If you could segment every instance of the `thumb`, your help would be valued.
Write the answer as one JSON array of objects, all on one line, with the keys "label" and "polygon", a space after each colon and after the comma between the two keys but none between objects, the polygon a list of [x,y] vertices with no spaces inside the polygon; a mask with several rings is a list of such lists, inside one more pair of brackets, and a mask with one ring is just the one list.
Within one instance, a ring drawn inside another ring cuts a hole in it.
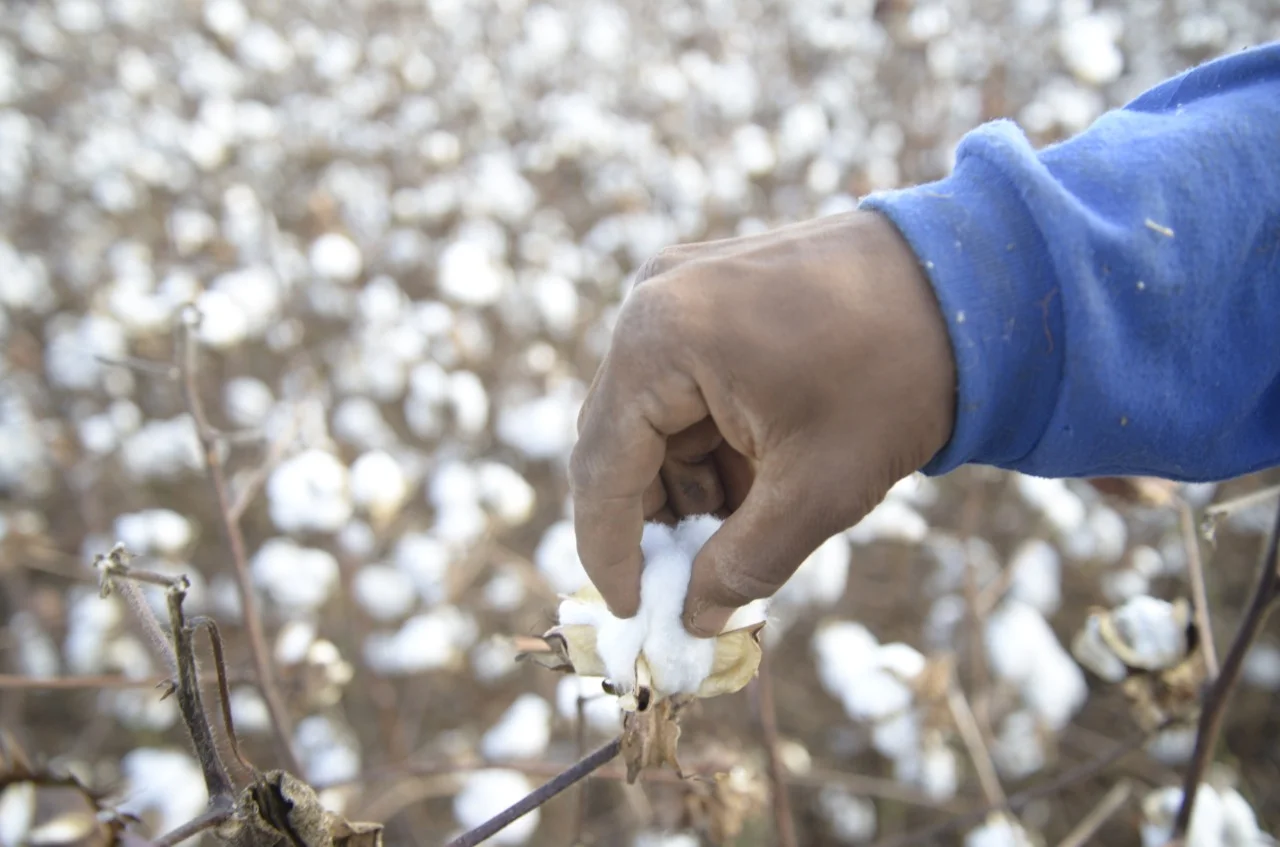
[{"label": "thumb", "polygon": [[[789,579],[802,562],[832,535],[844,529],[829,499],[815,496],[811,486],[800,481],[813,481],[816,475],[800,472],[796,463],[777,461],[761,467],[743,504],[714,533],[695,558],[683,613],[684,628],[697,637],[711,637],[719,633],[735,609],[753,600],[770,597]],[[808,498],[800,487],[808,488]]]}]

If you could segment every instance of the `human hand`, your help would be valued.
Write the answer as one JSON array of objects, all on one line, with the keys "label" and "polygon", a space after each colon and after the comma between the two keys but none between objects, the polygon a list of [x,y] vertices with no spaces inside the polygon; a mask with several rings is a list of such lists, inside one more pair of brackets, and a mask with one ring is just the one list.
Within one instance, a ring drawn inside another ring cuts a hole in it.
[{"label": "human hand", "polygon": [[872,212],[856,211],[795,224],[762,234],[668,248],[646,263],[619,314],[615,333],[579,416],[579,440],[571,456],[570,475],[578,550],[586,570],[615,615],[628,618],[638,611],[641,564],[640,539],[645,519],[671,523],[687,515],[713,513],[726,521],[697,555],[684,609],[685,627],[696,636],[716,635],[735,608],[774,593],[824,540],[860,521],[898,480],[923,466],[949,439],[954,419],[955,371],[949,336],[931,287],[910,248],[888,220]]}]

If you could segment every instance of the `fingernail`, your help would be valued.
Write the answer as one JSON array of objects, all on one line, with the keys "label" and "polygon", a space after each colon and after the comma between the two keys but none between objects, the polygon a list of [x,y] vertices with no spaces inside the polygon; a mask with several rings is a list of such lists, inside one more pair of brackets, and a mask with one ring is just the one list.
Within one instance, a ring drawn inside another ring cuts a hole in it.
[{"label": "fingernail", "polygon": [[726,607],[703,604],[686,615],[684,621],[685,628],[694,636],[702,638],[709,638],[717,636],[723,628],[725,623],[734,611]]}]

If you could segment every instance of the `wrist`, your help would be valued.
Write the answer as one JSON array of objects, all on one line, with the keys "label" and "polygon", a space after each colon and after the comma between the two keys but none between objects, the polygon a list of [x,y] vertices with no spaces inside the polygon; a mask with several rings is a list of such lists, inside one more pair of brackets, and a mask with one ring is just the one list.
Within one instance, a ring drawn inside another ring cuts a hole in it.
[{"label": "wrist", "polygon": [[969,462],[1008,467],[1031,451],[1043,432],[1055,405],[1061,380],[1064,345],[1061,298],[1043,239],[1014,187],[997,165],[978,155],[965,156],[962,143],[954,173],[938,182],[868,196],[859,206],[887,217],[909,246],[937,299],[955,364],[956,382],[954,425],[947,441],[922,468],[928,474],[942,474]]}]

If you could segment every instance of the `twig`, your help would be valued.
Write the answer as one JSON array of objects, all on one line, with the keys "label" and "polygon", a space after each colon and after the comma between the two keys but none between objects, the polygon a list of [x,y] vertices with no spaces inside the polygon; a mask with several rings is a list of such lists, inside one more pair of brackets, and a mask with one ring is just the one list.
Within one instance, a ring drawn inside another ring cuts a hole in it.
[{"label": "twig", "polygon": [[208,829],[218,826],[230,818],[234,812],[234,805],[224,803],[218,806],[212,806],[198,816],[150,842],[150,847],[172,847]]},{"label": "twig", "polygon": [[[569,844],[573,847],[580,844],[582,840],[587,810],[589,781],[584,780],[577,790],[577,804],[571,830],[571,838]],[[586,730],[585,707],[587,700],[579,690],[576,701],[575,720],[575,738],[577,754],[580,759],[586,755]]]},{"label": "twig", "polygon": [[948,706],[972,761],[985,797],[989,805],[998,808],[1004,807],[1008,800],[1001,786],[994,763],[976,720],[965,696],[958,683],[953,680],[947,691]]},{"label": "twig", "polygon": [[[1051,779],[1010,796],[1006,805],[1009,810],[1014,812],[1039,799],[1050,796],[1074,784],[1082,782],[1103,771],[1121,758],[1142,747],[1163,726],[1151,733],[1140,733],[1116,746],[1113,750],[1104,755],[1076,766]],[[874,847],[897,847],[934,842],[939,838],[957,829],[975,825],[982,822],[990,812],[996,811],[998,807],[988,806],[940,821],[932,825],[877,843]]]},{"label": "twig", "polygon": [[621,750],[621,736],[615,738],[491,819],[450,841],[445,847],[475,847],[523,816],[544,804],[616,757]]},{"label": "twig", "polygon": [[254,469],[248,478],[239,489],[229,510],[229,519],[237,524],[272,472],[282,459],[297,432],[299,415],[295,412],[285,432],[273,441],[260,465]]},{"label": "twig", "polygon": [[165,677],[152,677],[134,678],[121,675],[96,675],[41,678],[11,674],[0,674],[0,689],[35,690],[123,689],[144,688],[153,688],[165,681]]},{"label": "twig", "polygon": [[1228,500],[1208,505],[1205,509],[1205,520],[1214,523],[1239,511],[1264,503],[1280,494],[1280,485],[1274,485]]},{"label": "twig", "polygon": [[1247,610],[1227,653],[1220,672],[1207,693],[1200,716],[1192,759],[1184,777],[1182,801],[1172,831],[1172,841],[1179,844],[1187,833],[1200,783],[1212,757],[1233,689],[1237,682],[1246,656],[1277,599],[1277,587],[1280,582],[1280,561],[1277,557],[1277,548],[1280,543],[1280,507],[1278,507],[1258,568],[1259,572],[1256,585]]},{"label": "twig", "polygon": [[238,521],[234,518],[228,487],[216,437],[206,415],[197,386],[197,350],[193,334],[200,315],[193,307],[184,312],[178,333],[181,347],[182,388],[187,408],[193,420],[217,504],[223,531],[229,546],[251,654],[259,688],[263,696],[286,769],[294,773],[303,772],[292,747],[292,724],[276,682],[256,596],[253,590],[242,532]]},{"label": "twig", "polygon": [[1209,680],[1216,679],[1220,672],[1214,636],[1212,632],[1200,541],[1192,508],[1185,498],[1179,496],[1176,500],[1183,543],[1186,551],[1188,572],[1197,631],[1202,645]]},{"label": "twig", "polygon": [[1084,847],[1102,825],[1127,802],[1132,793],[1132,783],[1125,779],[1118,782],[1098,803],[1068,834],[1057,847]]},{"label": "twig", "polygon": [[192,629],[204,629],[208,634],[214,659],[221,715],[229,746],[238,764],[251,774],[257,772],[255,766],[245,758],[240,749],[234,726],[226,668],[221,637],[215,621],[207,617],[199,617],[192,620]]},{"label": "twig", "polygon": [[797,843],[794,821],[788,795],[785,769],[781,757],[777,726],[776,707],[774,699],[769,654],[766,650],[762,655],[755,687],[757,696],[759,721],[767,759],[777,841],[778,847],[796,847]]}]

